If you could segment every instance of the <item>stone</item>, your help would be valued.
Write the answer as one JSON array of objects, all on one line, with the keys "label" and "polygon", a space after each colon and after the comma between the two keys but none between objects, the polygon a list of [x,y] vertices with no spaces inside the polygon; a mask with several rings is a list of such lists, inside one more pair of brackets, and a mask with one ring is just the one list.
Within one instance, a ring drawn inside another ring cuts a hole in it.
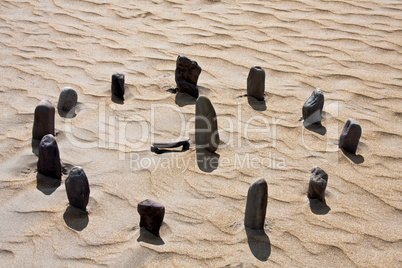
[{"label": "stone", "polygon": [[324,95],[322,91],[318,88],[316,88],[312,93],[311,95],[306,101],[303,106],[302,111],[304,122],[305,125],[308,126],[314,124],[321,124],[321,121],[322,117],[321,117],[324,104]]},{"label": "stone", "polygon": [[46,134],[42,139],[39,145],[39,152],[37,165],[38,173],[60,180],[62,175],[61,172],[61,164],[58,146],[56,140],[52,134]]},{"label": "stone", "polygon": [[339,141],[339,147],[345,150],[350,153],[355,154],[358,146],[362,131],[361,127],[359,123],[353,119],[348,119],[341,133]]},{"label": "stone", "polygon": [[257,230],[260,230],[264,228],[266,212],[268,196],[268,187],[267,183],[264,178],[259,178],[251,184],[248,191],[246,208],[245,213],[245,222],[244,220],[245,227]]},{"label": "stone", "polygon": [[190,145],[189,143],[190,139],[187,137],[181,137],[174,139],[170,139],[160,140],[153,143],[152,144],[151,151],[156,152],[160,151],[158,150],[161,149],[170,148],[174,148],[178,147],[183,146],[182,150],[184,151],[189,149]]},{"label": "stone", "polygon": [[188,94],[192,96],[197,99],[199,95],[199,92],[197,84],[198,78],[201,72],[201,68],[196,61],[191,60],[183,55],[179,55],[176,62],[175,79],[178,88],[178,92],[183,92]]},{"label": "stone", "polygon": [[59,96],[58,105],[57,107],[58,111],[67,112],[68,112],[74,108],[77,104],[78,96],[76,92],[73,88],[69,87],[64,87]]},{"label": "stone", "polygon": [[165,207],[161,204],[155,201],[149,199],[145,199],[147,200],[141,201],[138,205],[137,210],[140,215],[140,227],[144,227],[150,232],[155,235],[155,236],[160,237],[159,231],[162,224],[165,212]]},{"label": "stone", "polygon": [[68,198],[70,205],[83,210],[86,211],[86,207],[88,203],[89,199],[90,192],[89,183],[86,175],[83,168],[79,166],[74,166],[71,170],[65,182],[65,186]]},{"label": "stone", "polygon": [[316,166],[312,168],[308,191],[308,198],[312,199],[316,199],[324,203],[325,203],[325,190],[327,185],[328,177],[327,173],[322,169]]},{"label": "stone", "polygon": [[35,109],[34,116],[33,130],[32,135],[33,135],[33,139],[38,140],[40,141],[45,135],[50,134],[54,135],[55,123],[55,109],[53,105],[50,101],[46,100],[41,100]]},{"label": "stone", "polygon": [[197,149],[206,149],[212,153],[216,151],[219,145],[220,141],[217,123],[217,118],[216,113],[213,106],[211,102],[208,98],[204,96],[200,96],[196,102],[196,107],[195,132],[195,140]]},{"label": "stone", "polygon": [[265,81],[265,71],[259,66],[253,66],[250,70],[248,75],[247,82],[247,95],[255,98],[260,101],[264,101]]},{"label": "stone", "polygon": [[112,82],[111,87],[112,95],[124,101],[125,85],[124,87],[125,81],[125,75],[120,73],[116,73],[112,75]]}]

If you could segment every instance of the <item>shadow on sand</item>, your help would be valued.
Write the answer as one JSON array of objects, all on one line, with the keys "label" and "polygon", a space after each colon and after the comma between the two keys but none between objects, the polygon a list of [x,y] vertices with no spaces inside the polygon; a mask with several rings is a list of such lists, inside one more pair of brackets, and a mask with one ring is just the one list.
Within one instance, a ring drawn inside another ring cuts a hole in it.
[{"label": "shadow on sand", "polygon": [[137,242],[143,242],[155,245],[163,245],[165,244],[162,238],[160,237],[158,237],[148,231],[145,227],[141,227],[140,230],[140,235],[138,239],[137,238]]},{"label": "shadow on sand", "polygon": [[362,155],[358,155],[350,153],[345,150],[341,148],[342,151],[346,157],[350,159],[353,163],[358,164],[362,164],[364,161],[364,157]]},{"label": "shadow on sand", "polygon": [[37,173],[37,189],[46,195],[51,195],[61,184],[61,180],[47,176],[44,175],[40,173]]},{"label": "shadow on sand", "polygon": [[89,218],[88,213],[87,211],[84,211],[73,206],[69,205],[66,210],[63,216],[63,218],[67,226],[77,231],[81,231],[86,228],[89,222]]},{"label": "shadow on sand", "polygon": [[250,249],[252,253],[258,260],[263,261],[267,261],[271,253],[271,244],[269,238],[265,232],[264,230],[256,230],[245,227],[247,236],[248,244]]},{"label": "shadow on sand", "polygon": [[267,108],[266,104],[265,99],[261,101],[260,101],[255,98],[251,96],[247,96],[248,102],[251,107],[255,110],[260,111],[265,111]]},{"label": "shadow on sand", "polygon": [[313,213],[317,215],[326,215],[331,209],[329,206],[322,202],[316,199],[313,199],[309,198],[310,208],[312,212]]},{"label": "shadow on sand", "polygon": [[321,123],[315,124],[307,124],[304,120],[303,125],[304,127],[309,130],[318,134],[322,135],[322,136],[326,134],[327,130],[326,129]]},{"label": "shadow on sand", "polygon": [[183,107],[189,105],[195,105],[196,101],[196,99],[195,98],[191,96],[186,93],[178,92],[175,97],[175,102],[179,107]]},{"label": "shadow on sand", "polygon": [[217,169],[219,165],[219,161],[220,155],[216,153],[212,153],[205,149],[196,149],[197,162],[198,166],[202,171],[210,173],[211,172]]}]

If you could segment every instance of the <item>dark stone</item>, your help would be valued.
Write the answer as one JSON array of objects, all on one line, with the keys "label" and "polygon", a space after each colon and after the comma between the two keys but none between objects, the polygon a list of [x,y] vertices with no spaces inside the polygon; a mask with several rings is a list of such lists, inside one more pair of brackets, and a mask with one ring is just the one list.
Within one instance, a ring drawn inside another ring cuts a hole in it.
[{"label": "dark stone", "polygon": [[325,203],[325,190],[327,185],[328,177],[327,173],[322,169],[316,166],[312,168],[308,191],[308,198],[315,199],[316,199],[324,203]]},{"label": "dark stone", "polygon": [[125,81],[125,75],[120,73],[116,73],[112,75],[112,82],[111,87],[112,95],[124,101],[125,85],[124,87]]},{"label": "dark stone", "polygon": [[264,178],[259,178],[251,184],[248,191],[246,208],[245,213],[245,219],[244,223],[246,228],[250,228],[252,229],[259,230],[264,228],[266,212],[268,196],[268,187],[267,183]]},{"label": "dark stone", "polygon": [[33,139],[38,140],[40,141],[45,135],[50,134],[54,135],[55,117],[55,109],[51,102],[47,100],[41,100],[35,109],[34,115],[33,132],[32,131]]},{"label": "dark stone", "polygon": [[76,92],[73,88],[69,87],[64,87],[59,96],[58,104],[57,108],[59,111],[68,112],[72,109],[77,105],[78,96]]},{"label": "dark stone", "polygon": [[39,155],[37,165],[38,173],[57,179],[61,179],[62,173],[61,165],[58,146],[56,140],[52,134],[46,134],[42,139],[39,145]]},{"label": "dark stone", "polygon": [[189,143],[190,139],[187,137],[181,137],[174,139],[170,139],[160,140],[153,143],[152,142],[151,151],[153,152],[158,153],[162,152],[158,149],[174,148],[182,146],[182,150],[184,151],[189,149],[190,145]]},{"label": "dark stone", "polygon": [[162,224],[165,212],[165,207],[161,204],[155,201],[149,199],[145,199],[147,200],[141,201],[138,205],[137,210],[140,215],[140,227],[144,227],[150,232],[156,236],[160,238],[159,231]]},{"label": "dark stone", "polygon": [[89,199],[90,191],[88,180],[86,175],[82,167],[76,166],[71,169],[71,170],[65,182],[65,186],[68,198],[70,205],[83,210],[86,211],[86,207],[88,203]]},{"label": "dark stone", "polygon": [[249,74],[247,80],[247,95],[255,98],[260,101],[264,100],[265,82],[265,71],[259,66],[255,66],[250,69]]},{"label": "dark stone", "polygon": [[318,88],[316,88],[312,93],[311,95],[306,101],[303,106],[302,111],[305,126],[308,126],[312,124],[321,124],[321,117],[324,104],[324,95],[322,91]]},{"label": "dark stone", "polygon": [[179,55],[176,62],[175,79],[179,92],[183,92],[188,94],[192,96],[197,99],[199,95],[197,84],[198,78],[201,72],[201,68],[196,61],[191,60],[183,55]]},{"label": "dark stone", "polygon": [[216,151],[219,145],[220,141],[217,123],[217,118],[216,113],[212,104],[208,98],[204,96],[200,96],[196,102],[196,107],[195,132],[195,137],[196,145],[197,149],[206,149],[212,153]]},{"label": "dark stone", "polygon": [[359,140],[361,136],[362,131],[361,127],[359,123],[353,119],[348,119],[341,133],[339,143],[339,147],[344,149],[345,150],[350,153],[355,154],[358,146]]}]

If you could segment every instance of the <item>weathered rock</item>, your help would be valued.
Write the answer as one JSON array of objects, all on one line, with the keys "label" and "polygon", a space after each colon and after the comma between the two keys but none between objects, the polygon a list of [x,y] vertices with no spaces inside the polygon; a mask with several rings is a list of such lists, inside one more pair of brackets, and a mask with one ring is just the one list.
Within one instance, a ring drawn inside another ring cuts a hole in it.
[{"label": "weathered rock", "polygon": [[38,140],[40,141],[46,134],[50,134],[54,135],[55,117],[55,109],[53,105],[50,101],[46,100],[41,100],[35,109],[34,116],[33,130],[32,135],[33,135],[33,139]]},{"label": "weathered rock", "polygon": [[124,101],[125,85],[125,75],[120,73],[116,73],[112,75],[112,82],[111,87],[112,95]]},{"label": "weathered rock", "polygon": [[86,175],[82,167],[76,166],[71,169],[71,170],[65,182],[65,186],[69,203],[73,206],[86,211],[86,207],[88,203],[89,199],[90,192],[89,183]]},{"label": "weathered rock", "polygon": [[53,135],[51,134],[46,134],[42,139],[39,145],[39,155],[37,165],[38,172],[44,175],[57,179],[61,179],[61,165],[59,151],[57,143]]},{"label": "weathered rock", "polygon": [[259,66],[255,66],[250,69],[247,80],[247,95],[255,98],[260,101],[264,100],[265,82],[265,71]]},{"label": "weathered rock", "polygon": [[325,203],[325,190],[327,185],[328,177],[327,173],[322,169],[316,166],[312,168],[308,191],[308,198],[315,199],[317,199],[322,202]]},{"label": "weathered rock", "polygon": [[179,92],[184,92],[194,97],[194,98],[198,98],[199,92],[197,84],[198,78],[201,72],[201,68],[196,61],[191,60],[183,55],[179,55],[176,62],[175,79]]},{"label": "weathered rock", "polygon": [[220,142],[218,129],[217,122],[217,118],[216,113],[212,104],[208,98],[204,96],[200,96],[196,102],[196,107],[195,132],[195,137],[196,145],[197,149],[206,149],[211,152],[215,152],[218,147]]},{"label": "weathered rock", "polygon": [[268,196],[268,187],[267,183],[264,178],[259,178],[251,184],[248,191],[246,208],[245,213],[245,222],[244,220],[245,227],[253,229],[259,230],[264,228],[266,212]]},{"label": "weathered rock", "polygon": [[140,215],[140,227],[144,227],[150,232],[156,236],[159,237],[159,231],[162,224],[165,212],[165,207],[161,204],[155,201],[149,199],[145,199],[147,200],[141,201],[138,205],[137,210]]},{"label": "weathered rock", "polygon": [[339,147],[344,149],[345,150],[350,153],[355,154],[358,146],[359,140],[361,136],[362,131],[361,127],[359,123],[353,119],[348,119],[341,133],[339,143]]},{"label": "weathered rock", "polygon": [[60,111],[64,112],[68,112],[72,109],[77,105],[78,96],[76,92],[73,88],[69,87],[64,87],[59,96],[58,104],[57,109]]},{"label": "weathered rock", "polygon": [[312,93],[311,95],[306,101],[303,106],[302,111],[304,122],[306,126],[313,124],[321,124],[321,117],[324,104],[324,95],[322,91],[318,88],[316,88]]}]

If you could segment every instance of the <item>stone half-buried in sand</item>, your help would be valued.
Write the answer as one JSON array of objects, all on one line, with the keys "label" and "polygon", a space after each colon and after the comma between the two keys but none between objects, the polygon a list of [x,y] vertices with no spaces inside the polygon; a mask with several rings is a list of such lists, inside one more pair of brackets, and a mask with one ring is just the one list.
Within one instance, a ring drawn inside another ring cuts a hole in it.
[{"label": "stone half-buried in sand", "polygon": [[213,153],[216,151],[219,145],[220,141],[217,123],[217,118],[215,110],[211,102],[208,98],[204,96],[200,96],[196,102],[196,107],[195,132],[195,140],[197,149],[205,149]]},{"label": "stone half-buried in sand", "polygon": [[304,125],[307,126],[314,124],[318,125],[321,124],[322,116],[322,112],[324,104],[324,95],[322,91],[318,88],[316,88],[309,97],[304,104],[302,109],[302,113],[304,121]]},{"label": "stone half-buried in sand", "polygon": [[199,95],[199,92],[197,84],[198,78],[201,72],[201,68],[196,61],[191,60],[183,55],[179,55],[176,62],[175,79],[177,86],[179,92],[183,92],[188,94],[192,96],[197,99]]},{"label": "stone half-buried in sand", "polygon": [[52,134],[46,134],[41,140],[39,147],[38,161],[37,164],[38,173],[50,177],[60,180],[62,175],[61,170],[61,164],[58,146],[56,140]]},{"label": "stone half-buried in sand", "polygon": [[55,123],[55,108],[51,102],[47,100],[41,100],[35,109],[34,115],[34,119],[32,136],[34,140],[36,140],[40,141],[45,135],[50,134],[54,135]]},{"label": "stone half-buried in sand", "polygon": [[116,73],[112,75],[111,89],[112,95],[113,96],[114,96],[123,101],[124,101],[125,87],[125,75],[121,73]]},{"label": "stone half-buried in sand", "polygon": [[358,146],[362,131],[361,127],[359,123],[353,119],[348,119],[341,133],[339,141],[339,148],[341,148],[350,153],[355,154]]},{"label": "stone half-buried in sand", "polygon": [[245,227],[257,230],[260,230],[264,228],[266,212],[268,196],[268,187],[267,183],[264,178],[259,178],[250,185],[247,196],[247,200],[245,212],[245,219],[244,221]]},{"label": "stone half-buried in sand", "polygon": [[255,98],[260,101],[264,101],[265,81],[265,71],[259,66],[254,66],[250,69],[249,74],[247,80],[247,96],[250,96]]},{"label": "stone half-buried in sand", "polygon": [[153,234],[158,237],[160,237],[159,231],[163,221],[165,212],[165,207],[161,204],[155,201],[148,199],[147,199],[138,203],[138,205],[137,210],[140,215],[140,227],[143,227]]},{"label": "stone half-buried in sand", "polygon": [[325,191],[327,186],[328,176],[326,172],[322,169],[320,167],[314,166],[311,171],[311,175],[309,184],[308,193],[308,198],[315,199],[316,199],[326,204],[325,199]]},{"label": "stone half-buried in sand", "polygon": [[77,105],[78,97],[77,93],[76,92],[73,88],[69,87],[64,87],[59,96],[59,98],[57,108],[59,112],[60,113],[64,112],[67,113],[71,110]]},{"label": "stone half-buried in sand", "polygon": [[89,183],[86,175],[82,167],[76,166],[71,169],[71,170],[65,182],[65,186],[67,195],[70,205],[83,210],[86,211],[86,207],[88,203],[89,199],[90,192]]}]

